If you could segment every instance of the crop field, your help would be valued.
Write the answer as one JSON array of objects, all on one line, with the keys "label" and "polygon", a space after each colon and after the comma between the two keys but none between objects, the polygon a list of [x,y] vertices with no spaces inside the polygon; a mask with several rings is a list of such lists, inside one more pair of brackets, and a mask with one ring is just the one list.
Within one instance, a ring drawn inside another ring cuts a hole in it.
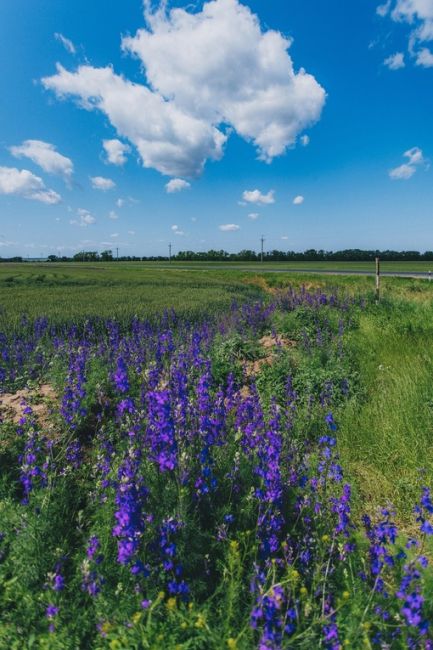
[{"label": "crop field", "polygon": [[433,649],[433,408],[433,286],[426,280],[384,278],[380,303],[376,305],[372,278],[265,273],[225,269],[162,268],[156,264],[0,265],[0,649],[99,650],[250,650],[370,648]]}]

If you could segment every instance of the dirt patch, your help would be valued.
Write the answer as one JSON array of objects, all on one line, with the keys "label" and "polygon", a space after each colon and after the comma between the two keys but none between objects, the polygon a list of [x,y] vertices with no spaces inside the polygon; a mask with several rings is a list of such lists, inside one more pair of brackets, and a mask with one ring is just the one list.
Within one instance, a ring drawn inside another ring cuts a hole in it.
[{"label": "dirt patch", "polygon": [[41,426],[48,427],[51,412],[53,404],[57,401],[57,395],[53,388],[50,384],[43,384],[35,389],[24,389],[11,393],[0,394],[0,417],[1,421],[12,422],[17,425],[24,414],[25,406],[28,404],[31,408],[36,419]]},{"label": "dirt patch", "polygon": [[272,365],[276,357],[278,349],[294,347],[297,343],[293,340],[287,339],[278,335],[277,336],[265,335],[259,341],[260,345],[266,353],[262,357],[253,361],[249,361],[245,362],[245,373],[247,378],[256,376],[265,365]]},{"label": "dirt patch", "polygon": [[256,277],[246,279],[244,280],[245,284],[256,286],[263,290],[265,292],[272,295],[277,295],[279,291],[277,288],[269,286],[267,282],[264,277],[258,276],[254,276]]}]

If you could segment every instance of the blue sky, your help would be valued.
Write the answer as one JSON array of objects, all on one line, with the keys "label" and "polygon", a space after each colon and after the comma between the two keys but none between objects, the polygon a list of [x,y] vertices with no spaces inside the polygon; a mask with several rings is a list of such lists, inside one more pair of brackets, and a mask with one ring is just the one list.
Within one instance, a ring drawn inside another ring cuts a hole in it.
[{"label": "blue sky", "polygon": [[52,0],[2,0],[0,12],[0,256],[22,255],[31,257],[119,247],[120,254],[166,254],[169,241],[176,250],[259,248],[262,233],[266,239],[266,248],[286,250],[360,248],[433,249],[433,127],[433,0],[405,0],[348,2],[309,0],[169,2],[163,7],[132,0],[117,3]]}]

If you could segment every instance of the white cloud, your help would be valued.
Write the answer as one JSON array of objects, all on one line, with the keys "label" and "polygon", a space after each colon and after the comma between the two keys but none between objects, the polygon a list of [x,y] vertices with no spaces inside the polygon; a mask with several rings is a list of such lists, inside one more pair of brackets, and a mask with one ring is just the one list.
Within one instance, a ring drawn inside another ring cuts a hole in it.
[{"label": "white cloud", "polygon": [[390,56],[384,60],[384,65],[390,69],[394,71],[405,67],[404,53],[398,52]]},{"label": "white cloud", "polygon": [[404,153],[403,156],[407,158],[408,162],[390,170],[389,173],[389,177],[393,180],[406,180],[412,177],[415,173],[418,166],[423,164],[426,162],[422,151],[419,147],[413,147]]},{"label": "white cloud", "polygon": [[21,196],[27,199],[33,199],[48,204],[58,204],[61,200],[61,196],[53,190],[47,189],[42,179],[28,170],[19,170],[16,168],[0,167],[0,194]]},{"label": "white cloud", "polygon": [[248,216],[249,219],[253,220],[253,221],[258,219],[259,217],[259,213],[249,213]]},{"label": "white cloud", "polygon": [[310,142],[310,137],[307,135],[303,135],[302,137],[301,135],[300,141],[302,145],[302,146],[307,147]]},{"label": "white cloud", "polygon": [[219,226],[219,229],[224,232],[234,232],[240,230],[240,226],[236,224],[223,224]]},{"label": "white cloud", "polygon": [[390,11],[392,2],[392,0],[387,0],[387,2],[377,7],[376,12],[379,16],[383,17],[387,15]]},{"label": "white cloud", "polygon": [[103,140],[103,147],[105,151],[107,157],[107,161],[112,164],[119,166],[124,165],[127,160],[126,154],[130,152],[131,148],[126,144],[117,139],[112,139],[110,140]]},{"label": "white cloud", "polygon": [[114,233],[110,235],[110,238],[117,238],[119,237],[119,233]]},{"label": "white cloud", "polygon": [[283,240],[287,240],[290,238],[287,236],[281,236],[281,239]]},{"label": "white cloud", "polygon": [[433,53],[427,48],[421,45],[433,40],[433,0],[389,0],[388,2],[377,9],[377,13],[383,17],[389,15],[393,21],[409,25],[408,46],[409,53],[414,59],[416,65],[427,67],[433,67]]},{"label": "white cloud", "polygon": [[95,217],[86,209],[79,208],[77,211],[77,215],[79,218],[79,220],[71,220],[69,224],[76,225],[83,227],[86,227],[95,223],[96,221]]},{"label": "white cloud", "polygon": [[135,235],[135,231],[133,230],[129,230],[127,231],[129,235]]},{"label": "white cloud", "polygon": [[9,148],[10,153],[15,157],[19,158],[24,157],[28,158],[48,173],[60,175],[67,179],[71,179],[74,169],[72,161],[68,158],[57,152],[55,146],[46,142],[38,140],[27,140],[18,146],[13,146]]},{"label": "white cloud", "polygon": [[76,54],[76,49],[72,41],[64,36],[60,33],[55,33],[54,36],[58,42],[59,41],[62,44],[68,53],[72,54]]},{"label": "white cloud", "polygon": [[113,220],[117,220],[119,218],[116,212],[114,211],[110,211],[108,217],[109,219]]},{"label": "white cloud", "polygon": [[407,164],[403,164],[389,171],[389,175],[392,180],[406,180],[410,178],[415,174],[416,170],[414,166]]},{"label": "white cloud", "polygon": [[178,226],[176,225],[172,225],[171,228],[172,231],[176,231],[178,230]]},{"label": "white cloud", "polygon": [[116,185],[113,180],[98,176],[96,177],[90,177],[92,188],[97,190],[106,191],[114,188]]},{"label": "white cloud", "polygon": [[185,235],[184,231],[177,229],[179,230],[177,230],[173,233],[178,236],[183,236]]},{"label": "white cloud", "polygon": [[297,195],[293,200],[293,204],[296,205],[301,205],[304,201],[305,200],[303,196],[301,195]]},{"label": "white cloud", "polygon": [[433,53],[429,48],[423,48],[417,52],[416,57],[416,65],[427,68],[433,67]]},{"label": "white cloud", "polygon": [[242,197],[245,202],[250,203],[266,205],[267,204],[271,204],[275,203],[274,190],[270,190],[267,194],[264,194],[257,189],[253,190],[248,190],[244,191]]},{"label": "white cloud", "polygon": [[173,193],[178,192],[191,187],[190,183],[182,179],[178,178],[174,178],[169,181],[165,186],[167,194],[168,193]]},{"label": "white cloud", "polygon": [[122,208],[124,206],[125,202],[125,200],[121,198],[120,198],[116,200],[116,205],[118,208]]},{"label": "white cloud", "polygon": [[137,147],[144,166],[154,168],[164,174],[188,178],[199,175],[208,159],[218,160],[222,157],[224,145],[231,129],[256,147],[260,158],[268,162],[294,145],[300,133],[318,120],[325,102],[325,92],[312,75],[307,74],[303,68],[296,70],[288,51],[291,41],[275,30],[262,29],[259,20],[248,7],[235,0],[215,0],[204,3],[201,11],[188,11],[180,7],[167,12],[165,1],[154,14],[149,11],[150,2],[145,2],[146,27],[122,41],[122,49],[140,58],[148,86],[134,83],[115,73],[111,67],[95,68],[89,65],[81,66],[73,73],[58,65],[56,74],[41,80],[45,87],[54,91],[58,97],[75,96],[83,108],[103,111],[120,136],[126,138]]}]

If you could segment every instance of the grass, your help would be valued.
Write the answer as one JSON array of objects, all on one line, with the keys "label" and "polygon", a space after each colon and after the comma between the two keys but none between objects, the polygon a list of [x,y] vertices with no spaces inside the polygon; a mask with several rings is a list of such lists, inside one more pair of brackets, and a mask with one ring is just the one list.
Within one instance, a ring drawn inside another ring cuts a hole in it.
[{"label": "grass", "polygon": [[367,502],[372,509],[385,499],[393,502],[403,520],[407,520],[422,468],[429,475],[433,470],[433,335],[433,285],[423,280],[384,278],[382,282],[382,304],[374,305],[373,282],[368,277],[267,274],[263,275],[225,269],[216,263],[213,270],[182,270],[176,265],[166,269],[154,264],[121,264],[0,264],[0,326],[18,324],[23,313],[30,317],[47,316],[53,322],[78,321],[90,316],[111,317],[124,320],[134,315],[152,316],[172,308],[182,315],[197,318],[221,311],[232,302],[266,295],[289,285],[328,289],[337,286],[349,293],[365,296],[370,306],[360,317],[359,327],[351,336],[350,345],[363,393],[346,405],[341,417],[339,440],[340,453],[363,502]]}]

